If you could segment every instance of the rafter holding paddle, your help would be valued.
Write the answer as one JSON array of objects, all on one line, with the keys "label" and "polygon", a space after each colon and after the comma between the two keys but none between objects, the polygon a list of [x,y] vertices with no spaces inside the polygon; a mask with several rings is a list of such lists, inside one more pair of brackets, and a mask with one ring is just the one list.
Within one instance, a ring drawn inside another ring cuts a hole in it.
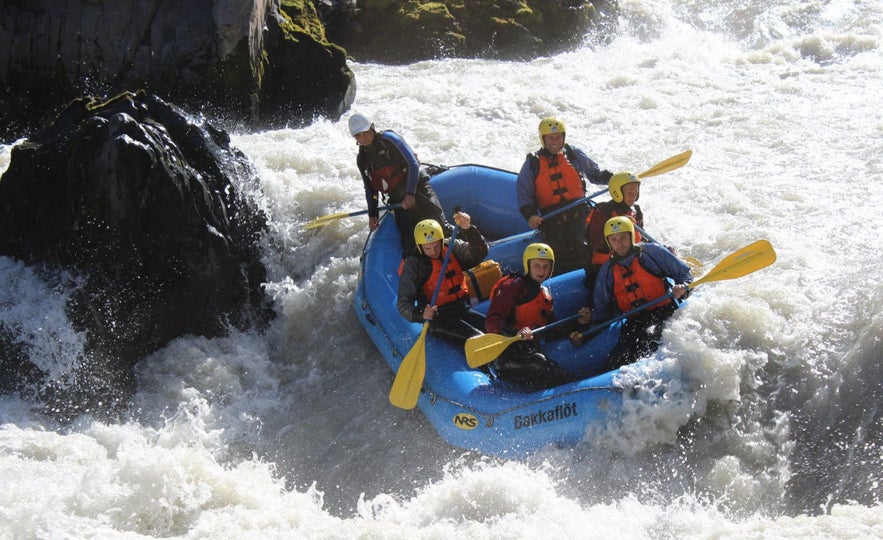
[{"label": "rafter holding paddle", "polygon": [[[471,337],[465,343],[465,353],[468,365],[472,368],[476,368],[491,362],[497,358],[509,345],[523,338],[520,334],[513,336],[504,336],[497,334],[483,334],[483,335]],[[532,330],[532,335],[535,337],[542,333],[577,319],[580,314],[575,314],[541,327]]]},{"label": "rafter holding paddle", "polygon": [[[389,396],[389,400],[391,404],[402,409],[410,410],[416,406],[423,383],[426,367],[426,358],[425,343],[430,321],[425,318],[420,335],[401,363],[396,374]],[[432,298],[428,305],[434,306],[438,298],[441,286],[444,279],[459,227],[455,225],[448,242],[449,248],[445,254]]]},{"label": "rafter holding paddle", "polygon": [[[641,173],[636,176],[639,178],[643,178],[655,176],[666,173],[684,166],[688,162],[692,155],[692,150],[688,150],[660,162]],[[541,216],[542,219],[548,219],[567,211],[581,204],[592,204],[594,199],[608,192],[606,188],[569,203],[562,207]],[[530,237],[537,233],[535,230],[531,230],[494,241],[488,243],[492,246],[497,245]],[[700,262],[693,260],[702,267]]]},{"label": "rafter holding paddle", "polygon": [[[768,240],[761,239],[736,251],[725,258],[701,278],[687,285],[688,290],[692,290],[704,283],[738,278],[768,266],[776,261],[776,253]],[[623,314],[593,326],[579,333],[579,338],[571,340],[576,345],[583,343],[587,337],[637,313],[673,297],[673,293],[669,293],[660,297],[645,303]]]}]

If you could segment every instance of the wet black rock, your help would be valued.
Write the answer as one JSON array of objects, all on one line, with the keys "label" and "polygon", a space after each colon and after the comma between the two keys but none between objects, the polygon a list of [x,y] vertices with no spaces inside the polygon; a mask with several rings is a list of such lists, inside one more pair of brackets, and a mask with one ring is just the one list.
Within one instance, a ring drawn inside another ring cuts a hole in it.
[{"label": "wet black rock", "polygon": [[[220,336],[232,328],[263,328],[272,317],[272,308],[262,288],[266,272],[261,260],[261,244],[267,219],[254,201],[259,188],[256,173],[244,154],[231,147],[228,135],[151,95],[126,93],[104,103],[88,97],[74,101],[51,127],[13,148],[9,167],[0,180],[0,253],[43,268],[56,268],[78,276],[76,291],[69,298],[66,311],[76,330],[86,332],[88,343],[81,359],[72,359],[81,375],[70,381],[44,381],[52,399],[78,410],[110,401],[123,402],[132,388],[131,369],[138,360],[182,335]],[[10,358],[0,358],[4,367],[20,365],[23,353],[11,329],[6,328],[0,353],[9,352]],[[65,388],[77,394],[79,403],[70,403]]]},{"label": "wet black rock", "polygon": [[320,116],[337,118],[352,104],[356,85],[342,48],[327,41],[318,13],[310,0],[189,0],[185,2],[65,0],[31,0],[27,2],[3,2],[0,11],[0,140],[11,141],[31,134],[52,119],[69,101],[83,95],[113,96],[121,92],[145,88],[163,99],[227,124],[247,129],[266,129],[305,125]]}]

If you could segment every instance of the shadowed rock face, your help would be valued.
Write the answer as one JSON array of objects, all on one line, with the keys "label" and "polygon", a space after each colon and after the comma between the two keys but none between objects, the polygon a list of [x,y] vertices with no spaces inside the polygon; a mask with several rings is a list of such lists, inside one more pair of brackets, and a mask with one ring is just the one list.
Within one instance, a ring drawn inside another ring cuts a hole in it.
[{"label": "shadowed rock face", "polygon": [[552,55],[581,45],[592,31],[607,32],[613,29],[616,6],[611,0],[447,0],[415,2],[407,0],[323,0],[320,4],[329,39],[345,48],[349,55],[360,61],[391,63],[407,63],[421,60],[450,57],[483,58],[511,60],[523,60]]},{"label": "shadowed rock face", "polygon": [[108,3],[91,0],[31,0],[27,2],[6,2],[0,12],[0,140],[11,141],[29,134],[55,116],[66,103],[82,95],[108,96],[144,87],[163,99],[239,129],[272,129],[302,126],[320,117],[337,119],[352,105],[356,90],[354,75],[347,65],[347,54],[361,62],[405,63],[444,57],[459,57],[522,60],[551,55],[583,44],[589,35],[609,33],[615,25],[616,3],[610,0],[444,0],[431,2],[407,0],[190,0],[183,2],[156,0],[116,0]]},{"label": "shadowed rock face", "polygon": [[90,0],[33,0],[26,2],[4,2],[0,18],[0,138],[8,141],[31,134],[35,127],[49,122],[69,101],[83,95],[112,96],[124,91],[148,88],[157,96],[186,108],[239,126],[261,129],[303,125],[319,116],[337,118],[351,105],[356,87],[343,50],[327,41],[319,17],[310,0],[286,0],[284,9],[277,0],[189,0],[182,2],[155,0],[116,0],[107,3]]},{"label": "shadowed rock face", "polygon": [[[123,94],[103,104],[89,98],[74,101],[52,126],[13,149],[10,164],[0,183],[0,253],[33,264],[68,270],[83,279],[66,307],[75,329],[86,332],[88,342],[76,381],[44,381],[53,400],[68,402],[71,390],[78,395],[79,407],[89,407],[94,398],[124,400],[130,387],[131,368],[139,359],[180,335],[221,336],[229,326],[243,329],[263,326],[273,315],[261,287],[266,273],[260,259],[260,244],[266,218],[249,197],[258,191],[256,174],[245,156],[230,147],[227,133],[191,119],[158,98],[143,94]],[[0,359],[5,371],[20,370],[25,352],[16,346],[15,334],[8,329],[0,333]],[[33,384],[33,369],[28,368],[29,382]]]}]

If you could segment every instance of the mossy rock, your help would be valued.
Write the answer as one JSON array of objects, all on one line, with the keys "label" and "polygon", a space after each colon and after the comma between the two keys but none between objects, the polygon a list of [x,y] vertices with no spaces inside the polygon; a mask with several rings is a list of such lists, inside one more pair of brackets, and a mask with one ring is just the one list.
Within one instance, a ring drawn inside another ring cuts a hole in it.
[{"label": "mossy rock", "polygon": [[[351,57],[359,61],[403,63],[438,57],[474,57],[504,59],[529,59],[579,46],[599,15],[592,0],[512,0],[505,2],[489,0],[446,0],[429,2],[416,0],[366,0],[360,3],[349,19],[326,28],[331,39],[343,46]],[[606,0],[596,0],[606,5]]]}]

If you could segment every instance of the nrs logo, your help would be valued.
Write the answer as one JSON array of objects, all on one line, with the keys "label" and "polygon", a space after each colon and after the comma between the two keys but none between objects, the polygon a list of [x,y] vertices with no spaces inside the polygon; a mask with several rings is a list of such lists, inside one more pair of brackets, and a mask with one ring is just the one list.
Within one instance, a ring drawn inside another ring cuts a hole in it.
[{"label": "nrs logo", "polygon": [[464,413],[457,413],[453,418],[453,424],[457,427],[464,430],[472,430],[478,427],[478,419],[474,416],[470,414]]}]

